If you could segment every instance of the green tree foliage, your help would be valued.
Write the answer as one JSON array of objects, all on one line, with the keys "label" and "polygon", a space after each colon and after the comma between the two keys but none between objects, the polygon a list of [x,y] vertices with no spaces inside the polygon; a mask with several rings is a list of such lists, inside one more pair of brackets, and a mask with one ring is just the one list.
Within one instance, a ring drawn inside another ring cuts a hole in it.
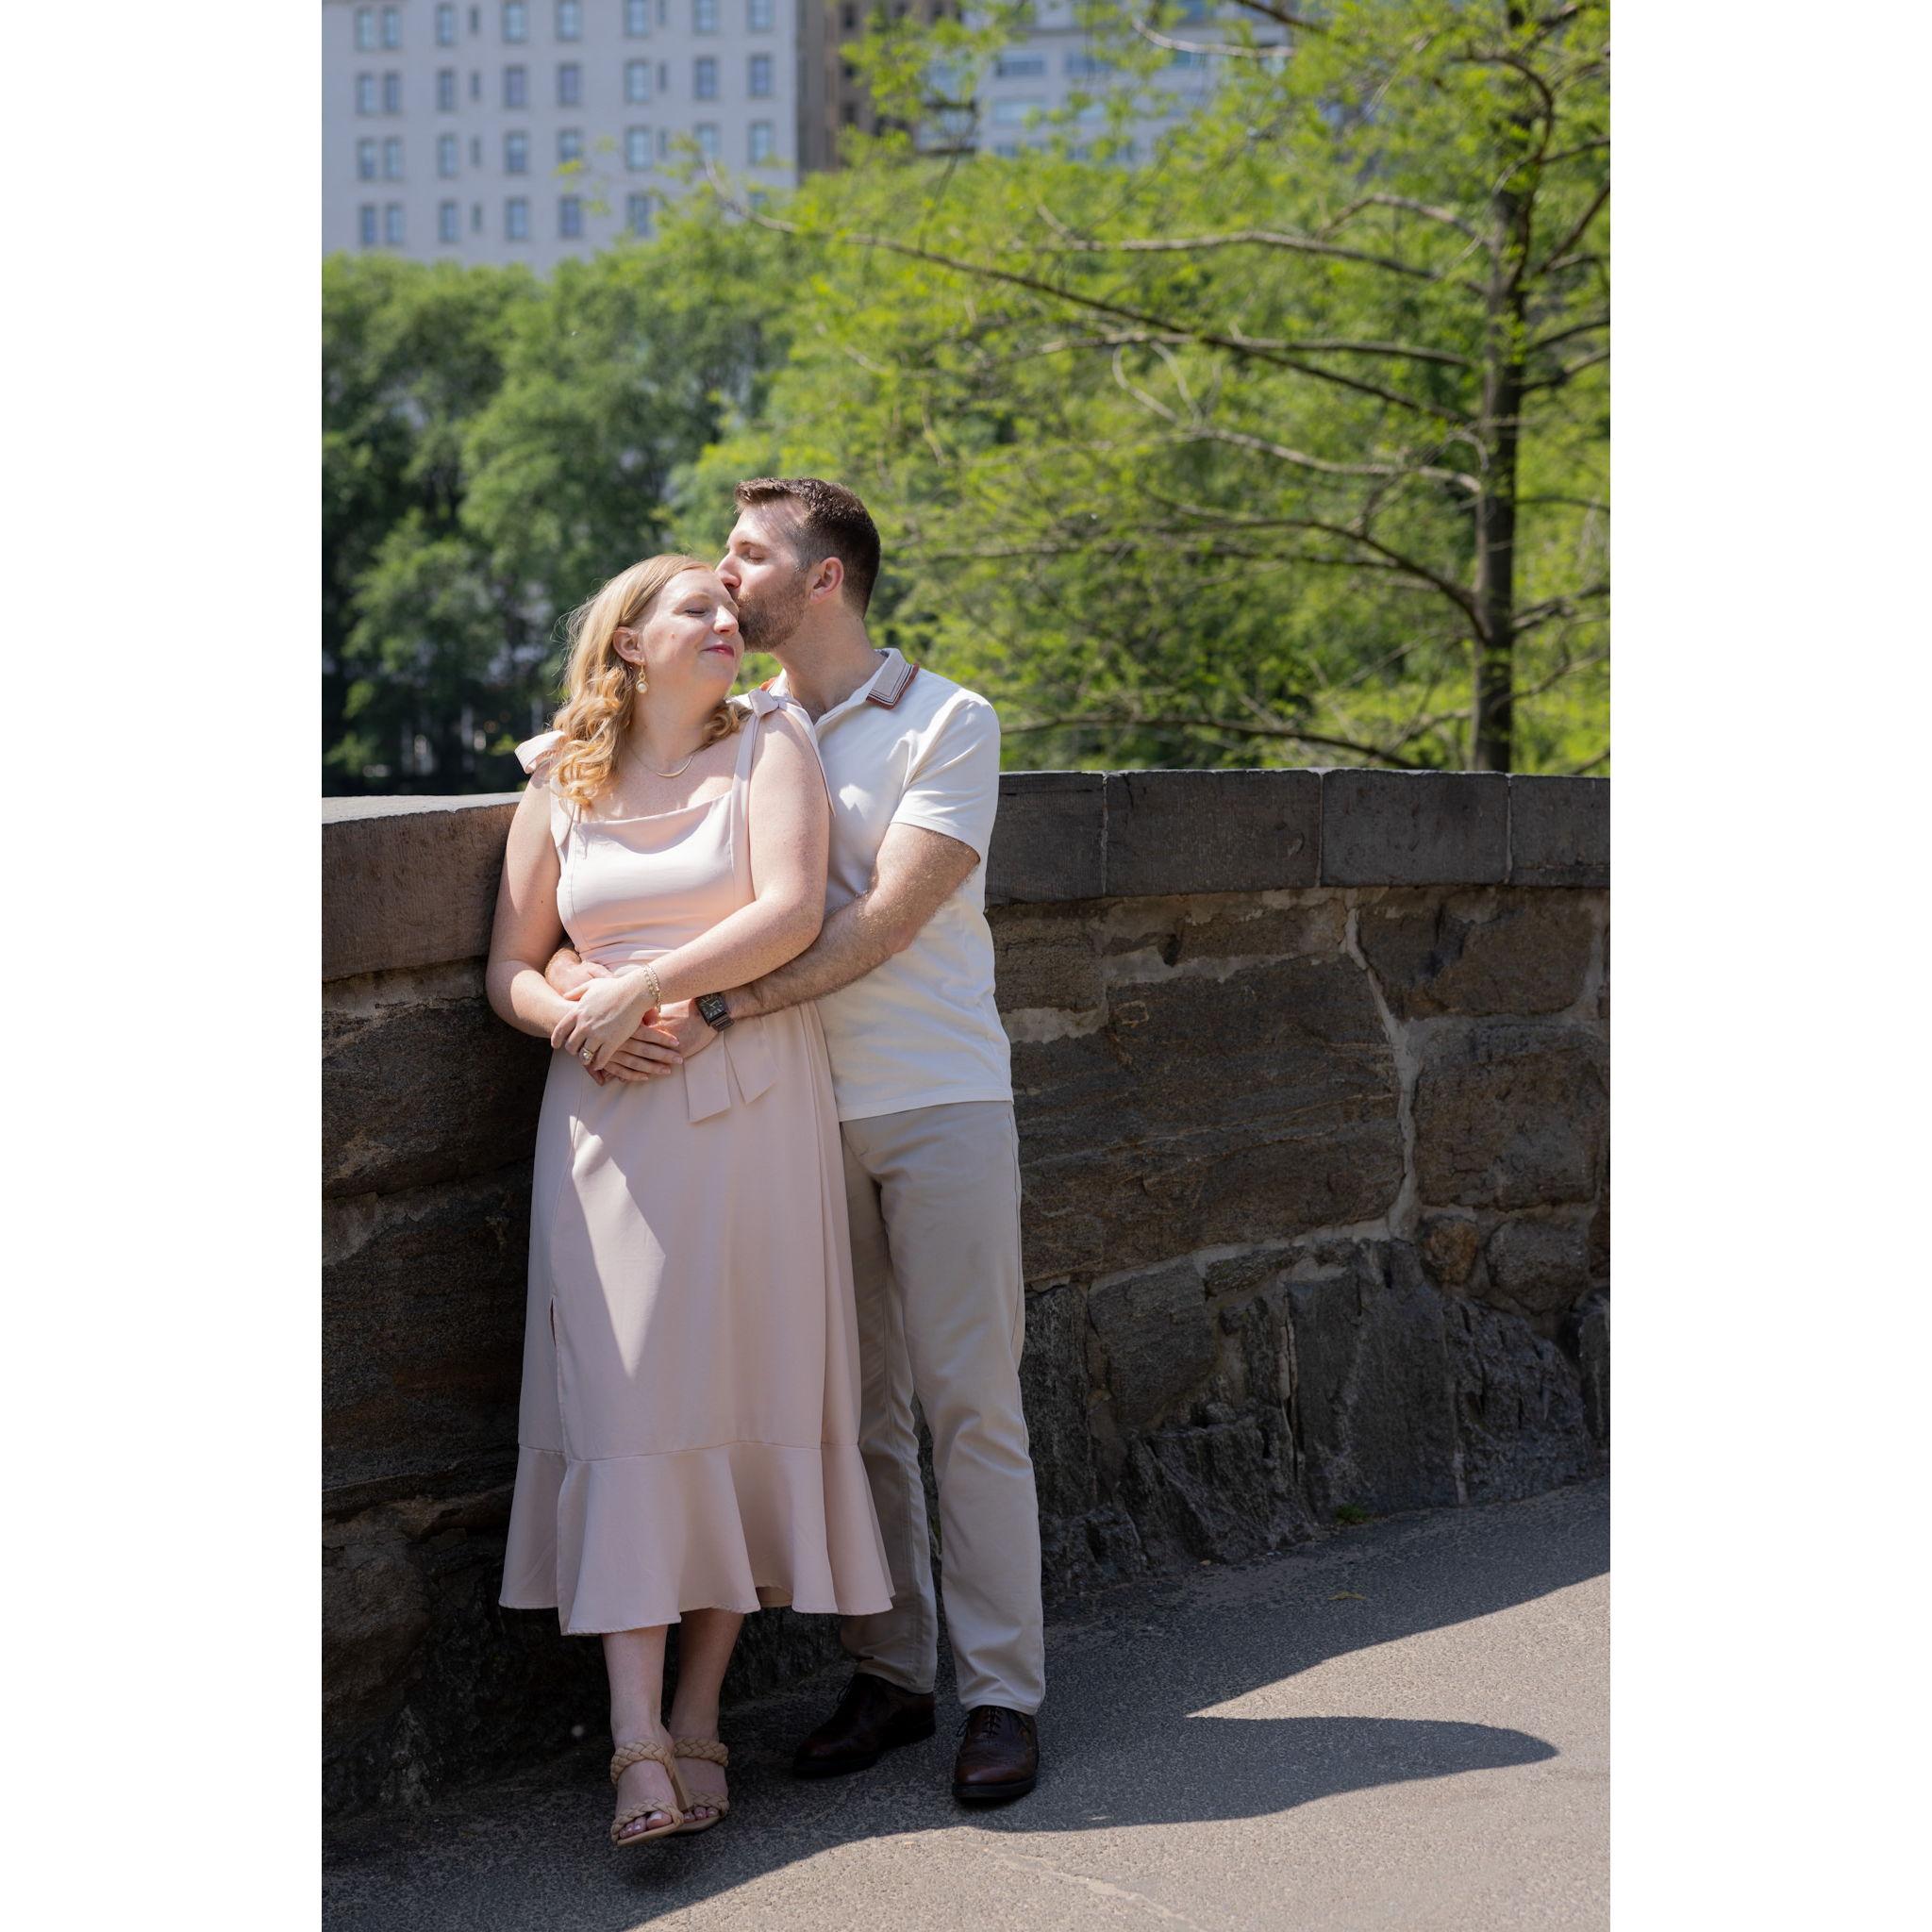
[{"label": "green tree foliage", "polygon": [[546,283],[517,270],[425,266],[382,257],[332,259],[325,265],[325,790],[462,791],[512,786],[522,777],[509,747],[541,724],[558,696],[559,618],[618,569],[670,543],[664,505],[670,477],[731,419],[762,407],[761,371],[783,358],[786,241],[756,229],[691,222],[673,225],[662,240],[561,265]]},{"label": "green tree foliage", "polygon": [[[881,627],[1002,700],[1010,755],[1021,763],[1340,761],[1531,770],[1604,769],[1607,753],[1607,21],[1601,4],[1377,0],[1305,8],[1248,0],[1249,22],[1185,23],[1174,5],[1091,7],[1090,29],[1114,67],[1107,96],[1074,103],[1053,141],[1012,158],[932,153],[1015,22],[998,7],[986,26],[879,23],[864,54],[876,95],[903,130],[854,144],[847,171],[813,178],[780,214],[741,209],[808,251],[795,293],[793,353],[757,412],[705,455],[686,481],[694,507],[749,470],[821,471],[853,484],[880,515],[891,566],[878,603]],[[1212,51],[1224,78],[1213,101],[1134,165],[1121,165],[1131,108],[1173,66]]]}]

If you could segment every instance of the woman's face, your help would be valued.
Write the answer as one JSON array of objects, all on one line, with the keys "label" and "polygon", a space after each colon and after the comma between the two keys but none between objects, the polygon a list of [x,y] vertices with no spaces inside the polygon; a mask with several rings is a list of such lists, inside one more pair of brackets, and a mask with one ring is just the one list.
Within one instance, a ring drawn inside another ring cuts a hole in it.
[{"label": "woman's face", "polygon": [[742,650],[735,604],[712,570],[695,567],[680,573],[665,586],[641,623],[617,632],[614,646],[626,660],[643,669],[649,690],[706,695],[714,704],[729,691],[739,670]]}]

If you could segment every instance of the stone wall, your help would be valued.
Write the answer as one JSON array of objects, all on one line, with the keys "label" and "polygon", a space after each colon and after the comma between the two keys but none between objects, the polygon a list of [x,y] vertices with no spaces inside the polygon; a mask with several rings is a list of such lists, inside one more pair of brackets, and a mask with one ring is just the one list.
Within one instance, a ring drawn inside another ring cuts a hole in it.
[{"label": "stone wall", "polygon": [[[1341,1516],[1523,1495],[1600,1469],[1607,1441],[1607,782],[1333,771],[1008,774],[988,882],[1022,1138],[1028,1324],[1024,1378],[1052,1595],[1175,1564],[1280,1549]],[[498,1024],[482,998],[482,958],[510,799],[332,801],[325,805],[325,1626],[326,1795],[332,1808],[411,1800],[443,1782],[513,1767],[603,1723],[599,1646],[558,1637],[553,1614],[501,1611],[494,1603],[514,1456],[532,1135],[549,1049]],[[774,1611],[751,1621],[734,1673],[741,1692],[782,1680],[834,1653],[830,1624]]]}]

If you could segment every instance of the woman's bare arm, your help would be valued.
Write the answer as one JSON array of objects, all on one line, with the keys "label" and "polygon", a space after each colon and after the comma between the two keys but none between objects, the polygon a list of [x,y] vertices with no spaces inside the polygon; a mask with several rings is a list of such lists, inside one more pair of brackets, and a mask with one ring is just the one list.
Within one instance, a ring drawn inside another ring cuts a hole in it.
[{"label": "woman's bare arm", "polygon": [[555,903],[560,867],[549,826],[550,798],[546,785],[534,779],[521,798],[508,838],[486,973],[486,992],[493,1012],[521,1032],[548,1037],[574,1005],[545,983],[541,968],[564,935]]}]

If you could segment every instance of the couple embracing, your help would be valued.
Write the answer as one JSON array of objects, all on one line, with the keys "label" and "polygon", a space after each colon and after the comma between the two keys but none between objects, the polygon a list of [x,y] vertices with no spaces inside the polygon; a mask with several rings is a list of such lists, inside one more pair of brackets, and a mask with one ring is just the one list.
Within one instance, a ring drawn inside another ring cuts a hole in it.
[{"label": "couple embracing", "polygon": [[[1019,1174],[1007,1040],[995,1008],[983,881],[997,800],[998,720],[983,698],[870,643],[863,618],[880,558],[876,527],[852,491],[811,478],[744,482],[724,559],[654,557],[615,576],[573,616],[566,699],[551,730],[518,748],[531,780],[510,827],[487,979],[495,1012],[555,1047],[538,1129],[517,1474],[501,1602],[557,1610],[564,1632],[601,1636],[609,1684],[618,1844],[711,1828],[730,1808],[718,1694],[744,1615],[774,1604],[838,1617],[857,1671],[836,1709],[796,1750],[798,1774],[852,1773],[934,1729],[937,1614],[912,1401],[932,1431],[943,1554],[943,1596],[964,1718],[952,1790],[966,1802],[1017,1798],[1034,1787],[1043,1673],[1038,1513],[1018,1377],[1024,1332]],[[772,653],[783,673],[743,700],[729,696],[745,648]],[[666,1627],[680,1624],[675,1693],[662,1708]]]}]

